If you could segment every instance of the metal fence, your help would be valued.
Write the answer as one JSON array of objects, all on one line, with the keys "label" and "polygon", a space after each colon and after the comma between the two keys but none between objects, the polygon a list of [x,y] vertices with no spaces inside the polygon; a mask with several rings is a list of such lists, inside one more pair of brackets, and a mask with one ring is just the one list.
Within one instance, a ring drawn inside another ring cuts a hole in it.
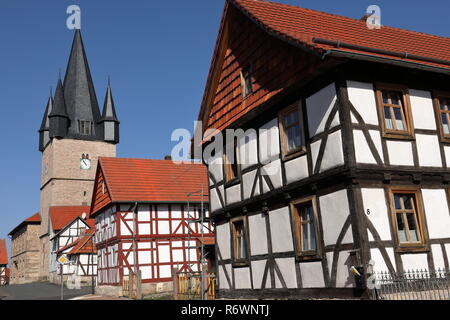
[{"label": "metal fence", "polygon": [[372,275],[375,287],[369,291],[372,299],[381,300],[450,300],[450,281],[449,270],[439,269],[434,271],[428,270],[411,270],[404,272],[376,272]]}]

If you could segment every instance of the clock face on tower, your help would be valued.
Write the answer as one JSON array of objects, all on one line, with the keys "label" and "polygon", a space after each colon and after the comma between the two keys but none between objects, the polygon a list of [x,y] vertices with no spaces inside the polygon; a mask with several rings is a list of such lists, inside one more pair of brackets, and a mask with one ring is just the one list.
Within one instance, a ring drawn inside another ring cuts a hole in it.
[{"label": "clock face on tower", "polygon": [[80,161],[80,168],[83,170],[89,170],[91,167],[91,160],[87,158],[82,158]]}]

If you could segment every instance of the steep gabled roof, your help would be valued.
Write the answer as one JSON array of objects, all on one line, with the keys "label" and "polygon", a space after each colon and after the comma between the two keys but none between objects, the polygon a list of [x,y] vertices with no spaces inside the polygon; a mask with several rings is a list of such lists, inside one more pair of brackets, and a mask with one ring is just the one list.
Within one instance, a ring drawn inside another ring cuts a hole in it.
[{"label": "steep gabled roof", "polygon": [[[84,212],[88,217],[90,208],[89,206],[54,206],[50,208],[50,219],[52,228],[54,232],[58,232],[58,231],[63,229],[66,225],[70,223],[75,219],[82,216]],[[85,219],[86,223],[90,224],[90,226],[93,226],[93,221],[89,221],[89,219]]]},{"label": "steep gabled roof", "polygon": [[[337,49],[344,52],[365,54],[369,53],[363,47],[380,50],[378,54],[371,52],[370,53],[382,57],[444,68],[450,70],[450,38],[438,36],[402,29],[387,26],[383,26],[379,29],[369,29],[365,21],[350,18],[289,5],[260,0],[229,0],[251,19],[267,31],[287,41],[311,48],[321,53]],[[351,49],[317,42],[317,39],[336,41],[362,47]],[[401,58],[388,53],[382,54],[381,50],[393,53],[402,54],[406,53],[414,58]],[[425,61],[417,57],[441,60],[441,63]]]},{"label": "steep gabled roof", "polygon": [[246,16],[268,34],[289,44],[326,59],[330,57],[342,57],[352,59],[358,59],[388,63],[394,62],[403,66],[450,73],[450,38],[438,36],[386,26],[382,26],[381,29],[369,29],[365,21],[350,18],[289,5],[261,0],[227,0],[224,11],[203,98],[198,120],[205,120],[208,115],[211,102],[210,98],[214,91],[214,78],[220,67],[220,49],[226,37],[226,25],[231,17],[230,8],[235,8]]},{"label": "steep gabled roof", "polygon": [[35,214],[28,218],[23,221],[12,230],[8,235],[11,236],[18,231],[28,224],[40,224],[41,222],[41,218],[40,213],[35,213]]},{"label": "steep gabled roof", "polygon": [[6,240],[4,239],[0,239],[0,265],[7,265],[8,263],[8,256],[7,251]]},{"label": "steep gabled roof", "polygon": [[90,229],[86,231],[86,234],[76,239],[76,240],[62,248],[58,250],[58,253],[62,253],[69,249],[72,249],[66,253],[69,255],[79,254],[86,253],[91,253],[96,251],[96,246],[92,242],[92,236],[95,232],[95,229]]},{"label": "steep gabled roof", "polygon": [[62,233],[69,227],[78,220],[79,220],[86,224],[89,229],[86,230],[92,230],[90,229],[95,228],[95,219],[93,219],[89,218],[89,211],[82,210],[84,211],[81,213],[86,213],[86,219],[82,219],[82,217],[81,216],[77,216],[73,219],[64,225],[61,229],[57,230],[54,229],[54,232],[57,232],[49,239],[51,240],[58,236]]},{"label": "steep gabled roof", "polygon": [[[148,202],[158,203],[185,202],[189,199],[192,202],[200,202],[202,198],[199,191],[203,188],[204,194],[208,193],[207,169],[203,164],[197,163],[184,163],[167,160],[136,159],[118,158],[112,158],[100,157],[97,169],[103,173],[104,180],[112,202]],[[91,215],[97,212],[108,203],[104,203],[101,207],[96,206],[94,197],[92,203]],[[204,195],[203,200],[208,202],[208,197]],[[189,198],[186,193],[194,193]],[[94,196],[96,193],[94,189]]]}]

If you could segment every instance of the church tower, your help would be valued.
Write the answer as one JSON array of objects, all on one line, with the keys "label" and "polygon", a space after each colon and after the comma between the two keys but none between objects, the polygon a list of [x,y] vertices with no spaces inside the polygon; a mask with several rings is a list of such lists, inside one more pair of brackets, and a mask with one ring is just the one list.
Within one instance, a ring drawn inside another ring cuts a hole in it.
[{"label": "church tower", "polygon": [[100,111],[86,55],[80,30],[76,30],[66,71],[63,82],[59,77],[54,95],[49,97],[39,132],[39,149],[42,153],[42,162],[40,207],[41,219],[40,246],[41,251],[40,268],[40,278],[47,278],[49,273],[49,262],[50,256],[49,239],[51,223],[49,216],[49,209],[53,206],[73,206],[90,205],[98,157],[116,157],[116,146],[119,142],[119,124],[112,95],[111,87],[108,80],[108,85],[102,113]]}]

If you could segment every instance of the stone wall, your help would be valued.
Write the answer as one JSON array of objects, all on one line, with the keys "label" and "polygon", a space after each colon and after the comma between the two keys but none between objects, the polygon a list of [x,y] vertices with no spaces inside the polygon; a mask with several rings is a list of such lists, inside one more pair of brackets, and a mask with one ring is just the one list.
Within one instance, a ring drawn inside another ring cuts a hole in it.
[{"label": "stone wall", "polygon": [[[69,139],[53,139],[44,151],[42,157],[40,211],[42,220],[40,233],[41,239],[39,247],[42,253],[39,270],[39,278],[45,279],[49,279],[49,240],[47,235],[49,231],[49,208],[53,206],[73,206],[90,205],[91,201],[96,169],[99,157],[116,157],[116,147],[114,144],[98,141],[89,141]],[[90,170],[81,170],[80,163],[83,154],[88,154],[91,161],[91,166]]]}]

